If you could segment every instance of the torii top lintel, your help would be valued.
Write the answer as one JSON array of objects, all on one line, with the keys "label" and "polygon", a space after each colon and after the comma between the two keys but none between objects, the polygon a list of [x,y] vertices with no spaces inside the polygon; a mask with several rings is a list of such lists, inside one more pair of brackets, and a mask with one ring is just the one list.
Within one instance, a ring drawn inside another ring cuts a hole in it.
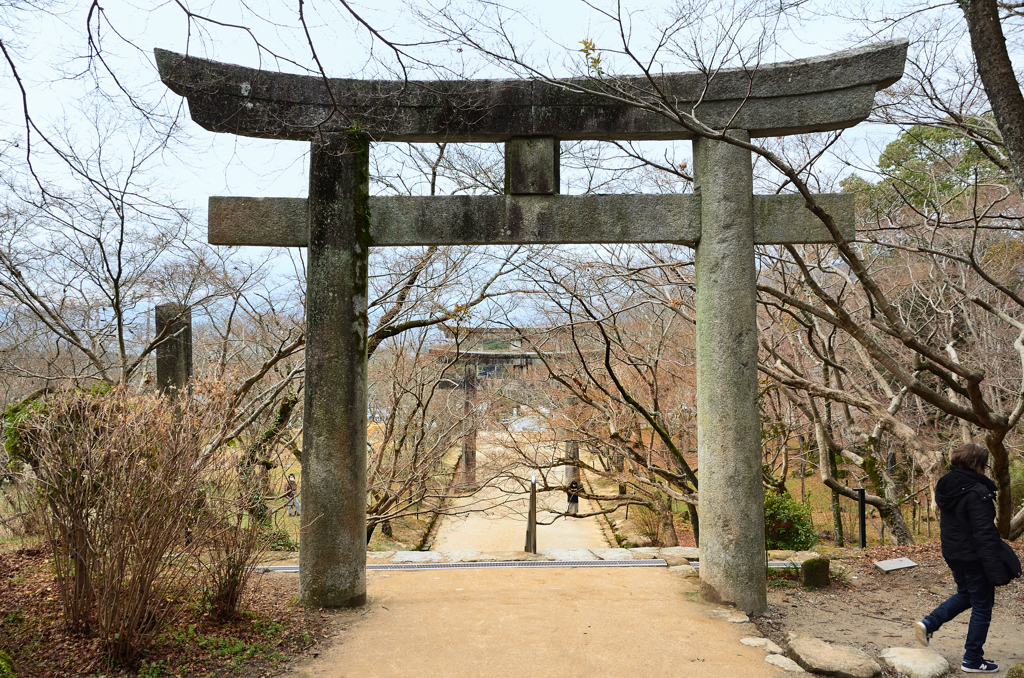
[{"label": "torii top lintel", "polygon": [[[558,84],[532,80],[391,81],[323,78],[316,76],[287,74],[226,64],[157,49],[155,54],[162,81],[173,91],[188,98],[192,119],[210,131],[265,138],[309,140],[323,134],[343,133],[356,123],[375,141],[435,142],[499,142],[522,136],[549,136],[567,140],[665,140],[694,138],[693,133],[668,117],[594,93],[581,93],[579,87],[651,100],[655,94],[652,82],[642,77],[625,77],[603,82],[597,79],[565,80]],[[702,73],[665,74],[652,80],[663,93],[676,101],[676,110],[693,112],[704,125],[718,130],[726,126],[749,131],[751,138],[835,130],[852,126],[867,118],[876,92],[901,79],[909,43],[902,39],[814,58],[715,72],[711,78]]]}]

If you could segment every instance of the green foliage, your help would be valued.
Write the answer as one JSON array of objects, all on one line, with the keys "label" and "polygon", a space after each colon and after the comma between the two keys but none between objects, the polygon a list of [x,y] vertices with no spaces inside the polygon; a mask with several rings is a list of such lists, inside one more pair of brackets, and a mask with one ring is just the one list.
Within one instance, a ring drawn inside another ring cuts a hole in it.
[{"label": "green foliage", "polygon": [[44,411],[44,402],[40,399],[29,399],[8,406],[4,412],[0,421],[4,449],[8,462],[31,464],[32,455],[24,426],[36,416]]},{"label": "green foliage", "polygon": [[175,642],[184,645],[196,645],[212,654],[213,656],[227,660],[234,666],[239,666],[252,658],[261,658],[275,660],[283,658],[281,653],[276,650],[276,640],[284,630],[284,626],[277,622],[255,618],[252,623],[255,629],[259,631],[266,642],[249,643],[237,637],[209,636],[201,634],[194,625],[189,625],[185,630],[174,633],[172,637]]},{"label": "green foliage", "polygon": [[1020,456],[1015,456],[1010,458],[1010,468],[1009,468],[1011,488],[1011,499],[1014,510],[1019,509],[1024,503],[1024,457]]},{"label": "green foliage", "polygon": [[0,649],[0,678],[16,678],[14,671],[14,666],[13,661],[9,655]]},{"label": "green foliage", "polygon": [[170,668],[162,661],[152,662],[142,661],[137,674],[138,678],[158,678],[167,674]]},{"label": "green foliage", "polygon": [[284,529],[279,529],[268,533],[269,549],[273,551],[297,551],[299,547],[298,543],[293,540],[289,532]]},{"label": "green foliage", "polygon": [[796,501],[789,493],[766,492],[764,502],[766,543],[767,549],[805,550],[810,548],[816,543],[817,538],[812,525],[809,507]]},{"label": "green foliage", "polygon": [[[878,166],[885,179],[875,184],[855,175],[849,177],[842,182],[843,190],[866,198],[873,209],[884,209],[883,205],[893,202],[901,203],[905,201],[916,208],[928,211],[936,210],[958,196],[969,197],[976,177],[980,182],[1009,184],[1010,177],[990,161],[974,142],[952,129],[933,126],[914,126],[889,143],[879,158]],[[971,121],[981,127],[992,127],[992,122],[986,115]],[[941,209],[948,212],[948,206]]]}]

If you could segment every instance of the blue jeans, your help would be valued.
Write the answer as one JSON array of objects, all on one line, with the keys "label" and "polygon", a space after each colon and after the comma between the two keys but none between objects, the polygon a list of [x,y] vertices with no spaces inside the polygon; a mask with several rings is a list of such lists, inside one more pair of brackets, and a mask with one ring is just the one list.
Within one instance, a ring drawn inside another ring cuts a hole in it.
[{"label": "blue jeans", "polygon": [[983,660],[983,650],[991,620],[996,588],[989,581],[981,567],[956,567],[950,565],[957,588],[957,593],[945,601],[923,620],[928,631],[934,633],[944,624],[969,608],[972,610],[965,645],[964,662],[972,665]]}]

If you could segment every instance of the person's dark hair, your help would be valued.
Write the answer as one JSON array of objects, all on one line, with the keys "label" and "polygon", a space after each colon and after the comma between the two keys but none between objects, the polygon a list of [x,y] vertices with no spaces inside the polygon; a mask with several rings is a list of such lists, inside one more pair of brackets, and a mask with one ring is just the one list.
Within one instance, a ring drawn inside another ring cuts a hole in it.
[{"label": "person's dark hair", "polygon": [[951,456],[951,466],[962,468],[973,470],[987,464],[989,454],[988,450],[984,446],[974,443],[962,444]]}]

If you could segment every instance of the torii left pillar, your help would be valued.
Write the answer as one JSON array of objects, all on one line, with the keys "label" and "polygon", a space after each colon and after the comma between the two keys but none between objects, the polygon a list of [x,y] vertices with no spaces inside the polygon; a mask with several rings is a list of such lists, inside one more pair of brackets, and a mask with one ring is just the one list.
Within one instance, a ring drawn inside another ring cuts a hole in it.
[{"label": "torii left pillar", "polygon": [[366,516],[364,488],[366,484],[366,392],[368,256],[369,252],[368,169],[369,141],[364,135],[337,135],[312,143],[309,194],[309,227],[307,293],[307,330],[302,461],[304,510],[301,521],[299,596],[301,604],[313,607],[352,607],[366,603]]}]

